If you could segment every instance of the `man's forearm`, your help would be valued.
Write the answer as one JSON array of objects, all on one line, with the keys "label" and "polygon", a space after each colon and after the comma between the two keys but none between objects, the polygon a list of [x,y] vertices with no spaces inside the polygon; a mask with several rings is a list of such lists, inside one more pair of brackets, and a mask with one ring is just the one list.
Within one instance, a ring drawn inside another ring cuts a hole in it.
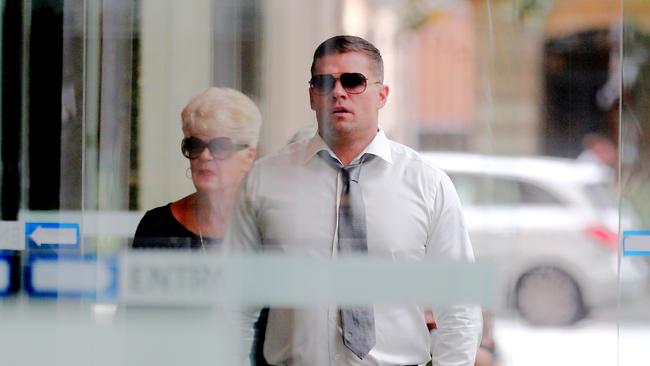
[{"label": "man's forearm", "polygon": [[482,327],[482,317],[480,305],[456,305],[443,309],[441,309],[437,317],[437,329],[432,333],[431,352],[432,352],[433,366],[473,366],[476,355],[480,342]]}]

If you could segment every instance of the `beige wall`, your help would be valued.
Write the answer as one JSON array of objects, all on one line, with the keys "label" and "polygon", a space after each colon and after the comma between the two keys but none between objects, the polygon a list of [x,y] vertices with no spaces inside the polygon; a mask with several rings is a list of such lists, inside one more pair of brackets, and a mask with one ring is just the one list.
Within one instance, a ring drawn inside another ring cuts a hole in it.
[{"label": "beige wall", "polygon": [[191,182],[185,175],[188,164],[186,160],[180,153],[180,142],[182,138],[180,112],[182,108],[192,96],[209,86],[211,79],[211,13],[209,0],[193,0],[190,7],[186,2],[171,0],[142,0],[141,12],[140,117],[139,140],[139,207],[147,209],[175,200],[194,191]]},{"label": "beige wall", "polygon": [[309,106],[308,83],[313,52],[320,42],[337,33],[340,28],[337,16],[338,8],[336,1],[303,0],[289,0],[285,1],[262,1],[264,17],[262,76],[262,98],[259,102],[264,120],[259,148],[262,155],[278,149],[285,145],[294,133],[304,126],[315,124],[315,117]]},{"label": "beige wall", "polygon": [[[184,176],[189,163],[180,155],[180,111],[189,98],[210,85],[212,78],[212,13],[210,0],[195,0],[190,3],[168,0],[142,0],[141,69],[140,84],[141,90],[139,144],[139,208],[146,209],[164,204],[193,192],[191,181]],[[307,91],[311,58],[315,47],[326,38],[339,33],[338,5],[336,1],[303,0],[261,1],[263,20],[260,67],[261,72],[259,105],[264,119],[259,146],[260,156],[281,148],[303,126],[316,123],[310,107]]]}]

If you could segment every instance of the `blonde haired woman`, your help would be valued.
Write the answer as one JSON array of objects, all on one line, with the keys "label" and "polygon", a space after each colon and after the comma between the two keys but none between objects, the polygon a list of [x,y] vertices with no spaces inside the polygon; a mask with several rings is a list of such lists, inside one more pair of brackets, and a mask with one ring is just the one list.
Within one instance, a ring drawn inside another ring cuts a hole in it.
[{"label": "blonde haired woman", "polygon": [[163,206],[148,211],[140,222],[136,231],[133,244],[133,248],[157,248],[206,250],[211,246],[219,243],[222,239],[240,182],[253,164],[261,123],[261,115],[258,108],[250,99],[240,92],[232,89],[211,87],[191,100],[181,113],[184,138],[181,143],[181,152],[190,161],[187,173],[191,173],[191,178],[196,191],[192,194]]}]

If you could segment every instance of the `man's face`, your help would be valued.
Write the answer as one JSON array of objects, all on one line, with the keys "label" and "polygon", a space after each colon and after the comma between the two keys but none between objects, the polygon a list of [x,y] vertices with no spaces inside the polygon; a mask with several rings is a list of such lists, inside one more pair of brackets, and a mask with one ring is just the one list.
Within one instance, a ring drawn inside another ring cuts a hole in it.
[{"label": "man's face", "polygon": [[315,75],[324,74],[330,74],[337,78],[343,73],[361,73],[368,79],[366,89],[363,93],[357,94],[350,93],[343,88],[340,81],[336,81],[332,92],[322,95],[310,87],[310,101],[311,109],[315,111],[320,133],[326,142],[344,139],[366,139],[370,141],[376,133],[378,126],[378,110],[384,106],[388,95],[388,86],[377,83],[379,81],[370,58],[361,52],[333,53],[316,60],[315,67]]}]

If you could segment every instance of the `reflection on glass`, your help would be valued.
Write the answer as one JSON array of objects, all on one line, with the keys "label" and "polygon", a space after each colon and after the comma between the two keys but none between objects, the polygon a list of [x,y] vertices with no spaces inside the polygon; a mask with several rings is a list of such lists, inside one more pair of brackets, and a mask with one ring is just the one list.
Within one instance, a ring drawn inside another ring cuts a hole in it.
[{"label": "reflection on glass", "polygon": [[647,91],[650,72],[648,61],[650,57],[650,29],[647,24],[650,19],[650,8],[647,3],[633,0],[624,0],[623,5],[623,15],[621,60],[616,64],[616,79],[622,87],[620,101],[622,107],[620,161],[621,172],[620,227],[621,256],[620,263],[620,303],[618,316],[620,327],[618,343],[619,349],[619,365],[623,366],[647,363],[650,359],[642,350],[650,332],[649,324],[650,318],[647,313],[650,296],[647,281],[640,287],[635,279],[647,273],[648,257],[650,252],[646,252],[650,232],[649,179],[650,155],[647,147],[650,140],[648,97]]},{"label": "reflection on glass", "polygon": [[[260,2],[256,0],[138,1],[63,1],[3,2],[2,113],[2,219],[18,219],[23,234],[0,233],[2,249],[10,250],[7,238],[16,236],[27,242],[32,233],[24,233],[25,222],[79,224],[79,246],[66,253],[48,246],[0,253],[0,302],[3,329],[39,329],[13,334],[8,363],[41,364],[51,361],[26,347],[35,341],[59,350],[68,344],[51,343],[52,328],[83,340],[88,358],[105,359],[108,364],[178,364],[182,353],[198,363],[219,355],[198,348],[210,349],[221,318],[190,306],[175,312],[162,300],[137,307],[120,304],[88,306],[110,287],[111,261],[121,265],[116,253],[130,243],[140,220],[150,231],[139,230],[134,246],[200,249],[222,240],[236,187],[256,157],[274,156],[302,126],[308,126],[292,148],[309,143],[319,122],[326,143],[341,131],[322,123],[331,111],[342,128],[375,114],[344,103],[329,111],[325,100],[355,88],[350,78],[339,79],[339,72],[362,73],[367,79],[355,101],[390,84],[389,96],[380,97],[379,125],[386,138],[422,150],[425,161],[446,171],[457,190],[476,258],[497,264],[496,305],[485,310],[484,330],[492,335],[495,360],[504,365],[608,365],[616,363],[616,320],[620,319],[620,365],[644,364],[644,340],[647,336],[648,261],[642,250],[644,232],[650,229],[648,141],[648,77],[650,6],[644,0],[532,0],[381,1],[365,0]],[[339,169],[322,164],[323,179],[293,176],[276,190],[298,206],[297,211],[283,210],[284,205],[258,205],[273,212],[254,235],[264,232],[263,254],[302,249],[310,256],[328,258],[335,252]],[[333,85],[310,81],[323,92],[308,94],[310,55],[317,44],[333,34],[352,34],[369,40],[381,50],[386,65],[381,80],[363,65],[354,70],[318,69]],[[391,202],[396,184],[413,170],[390,175],[390,190],[363,189],[368,242],[404,243],[418,230],[393,229],[408,217],[405,202],[432,208],[438,201],[409,201],[408,195]],[[210,89],[187,105],[188,97],[213,85],[237,89],[252,98],[265,122],[255,137],[246,137],[208,109],[216,89]],[[168,281],[218,278],[220,273],[205,263],[212,253],[194,250],[170,253],[171,272],[153,266],[139,276],[163,287]],[[30,265],[39,254],[47,253],[58,262],[35,272],[49,286],[61,289],[82,283],[87,296],[38,298],[28,291]],[[367,252],[396,261],[418,257],[420,251],[405,252],[370,244]],[[262,183],[246,187],[250,194],[272,183],[281,170],[269,169],[250,178]],[[141,337],[152,358],[140,358],[124,340]],[[382,158],[366,160],[358,181],[365,185]],[[292,350],[310,341],[309,328],[292,333]],[[188,106],[182,120],[220,121],[178,129],[178,112]],[[189,336],[183,352],[156,343],[176,345],[166,334]],[[311,199],[336,196],[324,210],[314,209]],[[273,274],[299,278],[307,277],[293,267]],[[326,144],[344,165],[359,156],[338,156],[340,151]],[[271,276],[252,265],[249,279]],[[278,350],[272,339],[258,344],[258,357],[264,347]],[[212,297],[205,293],[187,300],[194,305]],[[381,308],[375,326],[381,327],[389,318]],[[240,288],[243,296],[257,290],[254,284]],[[151,251],[139,251],[145,262],[156,257]],[[338,325],[337,306],[326,320]],[[124,351],[106,355],[107,343]],[[450,278],[432,278],[430,283],[450,284]],[[444,333],[444,320],[433,332],[434,338]],[[400,361],[419,363],[427,360],[423,350],[422,357]],[[65,358],[65,364],[83,364],[81,359]],[[289,234],[291,240],[276,235],[270,228]],[[331,327],[322,317],[317,329]],[[295,302],[289,291],[276,293]],[[308,311],[292,313],[297,322]],[[423,315],[427,306],[407,313]],[[270,322],[286,319],[270,313]],[[181,253],[193,258],[183,263]],[[278,352],[271,359],[284,360]]]}]

